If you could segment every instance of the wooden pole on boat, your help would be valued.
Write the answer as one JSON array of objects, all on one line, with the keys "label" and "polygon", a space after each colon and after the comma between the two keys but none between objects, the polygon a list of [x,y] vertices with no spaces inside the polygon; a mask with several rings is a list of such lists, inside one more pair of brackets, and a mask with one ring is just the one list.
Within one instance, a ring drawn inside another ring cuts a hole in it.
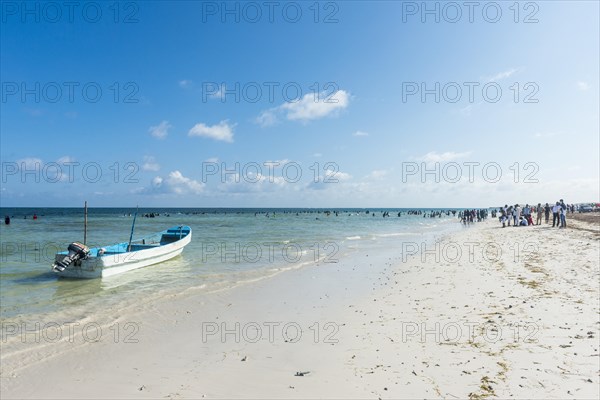
[{"label": "wooden pole on boat", "polygon": [[87,201],[85,201],[84,208],[84,239],[83,244],[86,245],[87,237],[87,220],[88,212],[87,205]]},{"label": "wooden pole on boat", "polygon": [[131,249],[131,244],[134,232],[134,228],[137,215],[139,209],[139,205],[137,206],[136,207],[136,212],[133,219],[132,226],[131,230],[130,237],[127,249],[128,253]]}]

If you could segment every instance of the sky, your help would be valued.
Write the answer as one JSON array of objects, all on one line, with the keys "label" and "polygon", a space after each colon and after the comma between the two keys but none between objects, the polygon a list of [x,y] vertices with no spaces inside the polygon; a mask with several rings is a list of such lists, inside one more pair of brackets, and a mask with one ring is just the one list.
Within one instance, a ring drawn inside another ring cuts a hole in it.
[{"label": "sky", "polygon": [[1,82],[0,155],[2,167],[1,207],[79,207],[85,202],[96,207],[483,207],[520,203],[554,202],[563,197],[567,203],[599,202],[599,106],[599,5],[598,1],[472,2],[333,1],[181,2],[151,1],[37,2],[1,1]]}]

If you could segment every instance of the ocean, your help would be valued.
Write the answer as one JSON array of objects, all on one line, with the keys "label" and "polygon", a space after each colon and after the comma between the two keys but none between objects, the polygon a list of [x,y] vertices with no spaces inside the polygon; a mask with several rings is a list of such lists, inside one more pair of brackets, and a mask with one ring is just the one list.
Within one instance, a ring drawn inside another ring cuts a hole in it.
[{"label": "ocean", "polygon": [[[419,209],[427,216],[407,214],[408,209],[206,209],[155,208],[139,210],[135,225],[134,239],[150,235],[175,225],[189,225],[193,232],[192,240],[180,256],[166,262],[103,279],[77,280],[59,278],[49,270],[56,252],[65,250],[70,242],[83,241],[83,208],[2,208],[0,214],[11,216],[11,224],[0,226],[0,316],[5,323],[42,320],[63,323],[82,320],[92,315],[106,319],[124,309],[138,306],[166,296],[191,290],[196,293],[228,289],[240,284],[261,279],[296,268],[341,263],[358,250],[381,251],[395,248],[400,256],[403,243],[411,241],[420,243],[461,228],[458,218],[451,213],[430,218],[431,209]],[[88,213],[87,243],[90,248],[128,241],[135,210],[120,208],[89,208]],[[155,217],[143,216],[154,212]],[[390,217],[382,217],[387,211]]]}]

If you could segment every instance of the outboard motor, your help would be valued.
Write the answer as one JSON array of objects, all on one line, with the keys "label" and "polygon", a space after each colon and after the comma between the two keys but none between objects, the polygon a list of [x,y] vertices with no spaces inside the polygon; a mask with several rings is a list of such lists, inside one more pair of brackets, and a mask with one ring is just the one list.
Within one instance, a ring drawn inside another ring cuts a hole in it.
[{"label": "outboard motor", "polygon": [[87,246],[78,242],[73,242],[68,247],[68,255],[64,257],[61,261],[57,261],[53,264],[52,269],[57,272],[62,272],[71,264],[76,261],[86,259],[90,251]]}]

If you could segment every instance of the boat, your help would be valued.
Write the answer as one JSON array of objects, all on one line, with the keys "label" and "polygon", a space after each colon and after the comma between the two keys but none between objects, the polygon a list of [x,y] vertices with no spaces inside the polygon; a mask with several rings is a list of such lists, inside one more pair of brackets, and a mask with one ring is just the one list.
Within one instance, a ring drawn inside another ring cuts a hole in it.
[{"label": "boat", "polygon": [[77,278],[97,278],[110,276],[159,263],[173,258],[181,254],[185,246],[190,243],[192,236],[192,231],[190,227],[181,225],[172,227],[148,237],[132,241],[131,236],[129,241],[104,247],[90,248],[84,244],[76,242],[70,244],[67,251],[57,253],[52,267],[52,271],[62,277]]}]

